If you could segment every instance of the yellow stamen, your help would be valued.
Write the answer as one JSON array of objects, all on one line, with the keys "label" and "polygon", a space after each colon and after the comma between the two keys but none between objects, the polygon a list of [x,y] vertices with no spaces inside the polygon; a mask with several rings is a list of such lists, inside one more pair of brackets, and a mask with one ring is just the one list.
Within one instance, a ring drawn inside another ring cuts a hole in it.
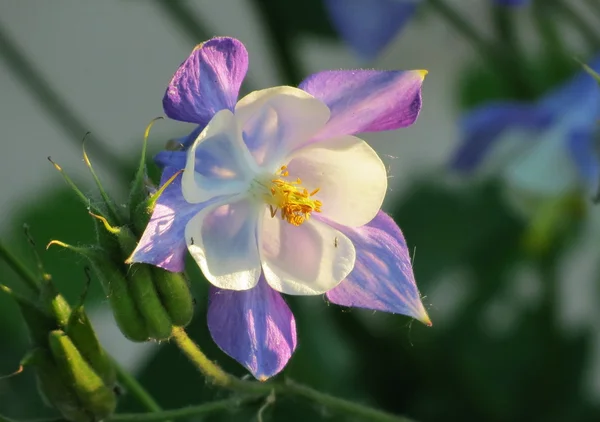
[{"label": "yellow stamen", "polygon": [[280,178],[270,180],[271,184],[269,188],[270,195],[265,195],[265,199],[270,208],[271,217],[275,217],[279,209],[281,218],[291,224],[298,226],[308,219],[309,219],[312,212],[321,212],[322,203],[318,200],[312,198],[320,189],[318,188],[309,193],[307,189],[302,186],[302,181],[299,177],[294,181],[287,181],[281,178],[287,177],[289,173],[286,166],[282,166],[277,173]]}]

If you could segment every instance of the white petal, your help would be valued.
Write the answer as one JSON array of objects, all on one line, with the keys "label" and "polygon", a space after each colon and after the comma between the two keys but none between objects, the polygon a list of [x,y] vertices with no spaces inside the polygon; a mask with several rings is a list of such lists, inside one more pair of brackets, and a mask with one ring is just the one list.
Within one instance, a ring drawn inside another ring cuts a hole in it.
[{"label": "white petal", "polygon": [[265,213],[263,224],[260,234],[261,258],[265,277],[269,285],[274,289],[283,293],[295,295],[315,295],[325,293],[339,284],[353,269],[356,255],[354,245],[345,235],[323,222],[316,219],[311,219],[296,227],[277,217],[271,218],[269,214]]},{"label": "white petal", "polygon": [[185,234],[189,252],[198,264],[206,278],[215,286],[223,289],[238,290],[246,290],[256,286],[261,272],[261,268],[257,240],[257,228],[258,222],[264,212],[252,202],[245,198],[233,198],[235,202],[221,203],[205,208],[189,221],[185,229]]},{"label": "white petal", "polygon": [[232,112],[228,110],[221,110],[214,116],[189,149],[187,156],[186,167],[182,179],[182,192],[185,199],[191,203],[197,203],[204,202],[217,196],[239,193],[245,190],[256,171],[256,165],[242,139],[241,131]]},{"label": "white petal", "polygon": [[365,224],[372,220],[380,209],[387,190],[387,174],[384,164],[373,149],[360,139],[352,136],[345,136],[317,143],[302,149],[292,156],[288,166],[289,176],[292,180],[298,177],[302,180],[302,185],[310,192],[320,187],[320,191],[314,197],[322,202],[322,215],[336,223],[351,227],[357,227]]},{"label": "white petal", "polygon": [[302,90],[287,86],[283,86],[253,92],[241,99],[236,105],[235,114],[242,129],[245,142],[258,164],[272,171],[277,166],[281,165],[280,161],[291,152],[309,141],[327,122],[330,116],[330,110],[324,103]]}]

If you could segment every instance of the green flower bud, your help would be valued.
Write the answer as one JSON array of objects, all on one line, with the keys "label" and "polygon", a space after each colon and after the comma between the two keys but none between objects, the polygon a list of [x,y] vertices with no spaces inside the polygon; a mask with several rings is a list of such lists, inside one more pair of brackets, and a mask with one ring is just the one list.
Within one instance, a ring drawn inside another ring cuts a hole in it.
[{"label": "green flower bud", "polygon": [[[53,163],[76,193],[88,207],[89,212],[94,218],[97,230],[98,247],[90,248],[79,248],[57,241],[50,242],[70,249],[87,258],[102,284],[111,306],[116,321],[123,334],[132,341],[163,340],[170,338],[174,326],[186,326],[193,318],[193,299],[187,282],[183,274],[173,274],[146,264],[131,264],[127,259],[137,246],[138,236],[145,229],[156,202],[168,184],[174,180],[176,175],[155,193],[149,195],[145,158],[148,134],[156,118],[146,127],[141,159],[130,192],[126,218],[120,211],[105,191],[92,166],[87,154],[83,152],[84,160],[97,185],[103,200],[103,210],[91,203],[57,164]],[[61,323],[60,328],[65,329]]]},{"label": "green flower bud", "polygon": [[117,401],[116,396],[111,387],[107,386],[102,378],[93,370],[91,366],[84,358],[78,349],[67,334],[60,330],[56,330],[49,333],[49,341],[51,353],[63,380],[67,381],[74,392],[77,398],[85,410],[93,415],[94,420],[101,420],[111,415],[116,408]]},{"label": "green flower bud", "polygon": [[74,390],[70,387],[69,383],[61,373],[53,358],[50,350],[38,348],[32,351],[22,363],[24,367],[32,366],[35,370],[38,390],[44,401],[49,406],[55,408],[60,412],[65,419],[74,422],[94,422],[94,417],[81,404]]},{"label": "green flower bud", "polygon": [[51,242],[48,246],[53,244],[64,247],[73,251],[86,258],[100,281],[107,297],[117,324],[124,335],[131,340],[137,342],[141,342],[146,341],[149,337],[145,322],[140,313],[129,289],[129,283],[122,270],[110,260],[110,258],[105,252],[98,248],[90,248],[76,247],[56,240]]},{"label": "green flower bud", "polygon": [[179,326],[187,326],[193,317],[194,310],[193,299],[188,282],[183,273],[170,272],[158,267],[151,267],[152,275],[157,289],[160,295],[162,302],[174,325]]},{"label": "green flower bud", "polygon": [[89,319],[84,310],[83,304],[79,304],[72,312],[66,327],[66,332],[84,358],[92,368],[103,380],[106,385],[112,387],[116,382],[116,371],[114,366],[107,354],[101,346]]},{"label": "green flower bud", "polygon": [[171,337],[172,323],[170,318],[161,301],[155,288],[149,266],[142,264],[133,264],[129,270],[130,291],[139,310],[145,320],[147,329],[150,337],[157,340],[165,340]]},{"label": "green flower bud", "polygon": [[45,274],[40,293],[40,297],[42,305],[48,312],[54,316],[59,327],[63,328],[66,327],[71,314],[71,307],[63,296],[59,294],[53,282],[52,284],[50,275]]},{"label": "green flower bud", "polygon": [[[162,303],[154,284],[151,272],[151,267],[144,264],[132,264],[127,271],[127,276],[130,292],[135,303],[140,313],[145,321],[149,336],[153,339],[160,340],[169,339],[172,329],[172,323],[170,318]],[[123,256],[129,256],[136,246],[137,241],[133,233],[126,227],[112,227],[104,217],[100,216],[94,216],[103,222],[107,230],[116,236],[123,251]]]},{"label": "green flower bud", "polygon": [[84,422],[100,420],[111,414],[116,406],[116,397],[112,390],[116,380],[115,368],[105,352],[101,347],[89,320],[80,303],[73,311],[62,295],[57,292],[49,275],[44,274],[38,297],[32,298],[21,295],[2,285],[0,289],[11,296],[17,303],[26,322],[34,348],[22,362],[22,366],[32,366],[36,372],[38,388],[46,404],[55,408],[69,421]]}]

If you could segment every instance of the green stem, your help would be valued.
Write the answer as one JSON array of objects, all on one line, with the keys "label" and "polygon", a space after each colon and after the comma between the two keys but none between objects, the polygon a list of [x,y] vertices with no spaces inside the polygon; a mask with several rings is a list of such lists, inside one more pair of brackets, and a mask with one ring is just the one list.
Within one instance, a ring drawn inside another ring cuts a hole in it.
[{"label": "green stem", "polygon": [[223,371],[220,367],[210,360],[188,336],[182,328],[175,328],[173,332],[173,339],[178,346],[187,356],[197,369],[216,385],[242,393],[253,395],[267,396],[273,392],[281,394],[302,397],[329,409],[365,418],[365,419],[378,422],[411,422],[410,419],[394,415],[353,402],[338,398],[315,390],[309,387],[301,385],[289,380],[284,384],[272,382],[258,382],[241,380]]},{"label": "green stem", "polygon": [[138,381],[138,380],[127,371],[113,358],[111,359],[116,371],[118,380],[127,390],[131,394],[136,397],[139,402],[151,412],[161,412],[162,408],[158,404],[153,398]]},{"label": "green stem", "polygon": [[247,397],[245,398],[238,398],[221,400],[195,406],[191,406],[173,410],[164,411],[156,413],[149,413],[117,414],[107,419],[107,421],[118,422],[144,422],[162,421],[169,419],[176,419],[202,415],[219,412],[229,411],[233,408],[236,408],[245,403],[255,400],[255,397]]},{"label": "green stem", "polygon": [[223,370],[215,363],[208,358],[188,335],[182,327],[175,327],[172,333],[173,339],[177,345],[200,372],[204,374],[207,378],[215,384],[221,387],[244,392],[260,394],[269,393],[271,388],[264,388],[265,384],[243,381],[229,374]]},{"label": "green stem", "polygon": [[31,271],[14,255],[0,242],[0,256],[21,278],[33,292],[39,292],[39,281]]},{"label": "green stem", "polygon": [[[81,118],[50,85],[46,79],[30,60],[10,37],[8,33],[0,25],[0,57],[6,64],[12,75],[28,90],[30,95],[39,102],[47,113],[67,135],[70,140],[79,147],[84,134],[92,130],[90,125]],[[107,147],[105,143],[100,141],[91,143],[91,149],[93,153],[104,165],[109,166],[124,176],[128,174],[127,164],[117,154]]]},{"label": "green stem", "polygon": [[306,386],[298,384],[288,379],[284,387],[275,390],[286,394],[300,396],[331,409],[334,409],[345,413],[364,418],[366,420],[384,422],[413,422],[411,419],[390,414],[377,409],[371,408],[352,401],[345,400],[318,391]]},{"label": "green stem", "polygon": [[600,49],[600,39],[593,26],[590,25],[572,6],[569,2],[562,0],[554,0],[555,5],[560,13],[567,19],[570,20],[574,27],[578,29],[591,47],[595,50]]}]

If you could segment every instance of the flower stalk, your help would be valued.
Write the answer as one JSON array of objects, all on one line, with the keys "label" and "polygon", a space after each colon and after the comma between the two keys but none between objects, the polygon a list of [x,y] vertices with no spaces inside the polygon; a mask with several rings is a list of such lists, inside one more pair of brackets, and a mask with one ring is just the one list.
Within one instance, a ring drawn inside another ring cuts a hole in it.
[{"label": "flower stalk", "polygon": [[[172,337],[176,344],[200,372],[216,385],[241,393],[245,393],[254,398],[258,395],[266,396],[272,393],[301,397],[334,411],[350,414],[372,421],[381,422],[412,422],[411,419],[395,415],[357,403],[323,393],[288,379],[283,383],[247,381],[239,379],[226,372],[206,356],[198,346],[187,334],[183,328],[175,328],[173,332]],[[173,413],[165,412],[164,417],[174,418],[189,416],[197,413],[175,413],[178,411],[170,411]],[[184,409],[192,412],[196,410],[200,412],[206,411],[204,405],[196,408],[190,408]],[[117,416],[109,420],[137,420],[151,421],[159,419],[121,419]],[[221,405],[210,409],[221,410]],[[159,416],[159,412],[151,416]],[[210,403],[216,405],[221,402]],[[231,406],[231,400],[227,402]]]},{"label": "flower stalk", "polygon": [[171,410],[154,413],[139,413],[119,414],[111,417],[106,421],[115,422],[146,422],[163,421],[167,419],[172,419],[172,420],[216,413],[221,412],[229,411],[240,406],[256,399],[256,397],[247,397],[243,398],[233,398],[216,401],[194,406],[189,406],[178,409]]}]

